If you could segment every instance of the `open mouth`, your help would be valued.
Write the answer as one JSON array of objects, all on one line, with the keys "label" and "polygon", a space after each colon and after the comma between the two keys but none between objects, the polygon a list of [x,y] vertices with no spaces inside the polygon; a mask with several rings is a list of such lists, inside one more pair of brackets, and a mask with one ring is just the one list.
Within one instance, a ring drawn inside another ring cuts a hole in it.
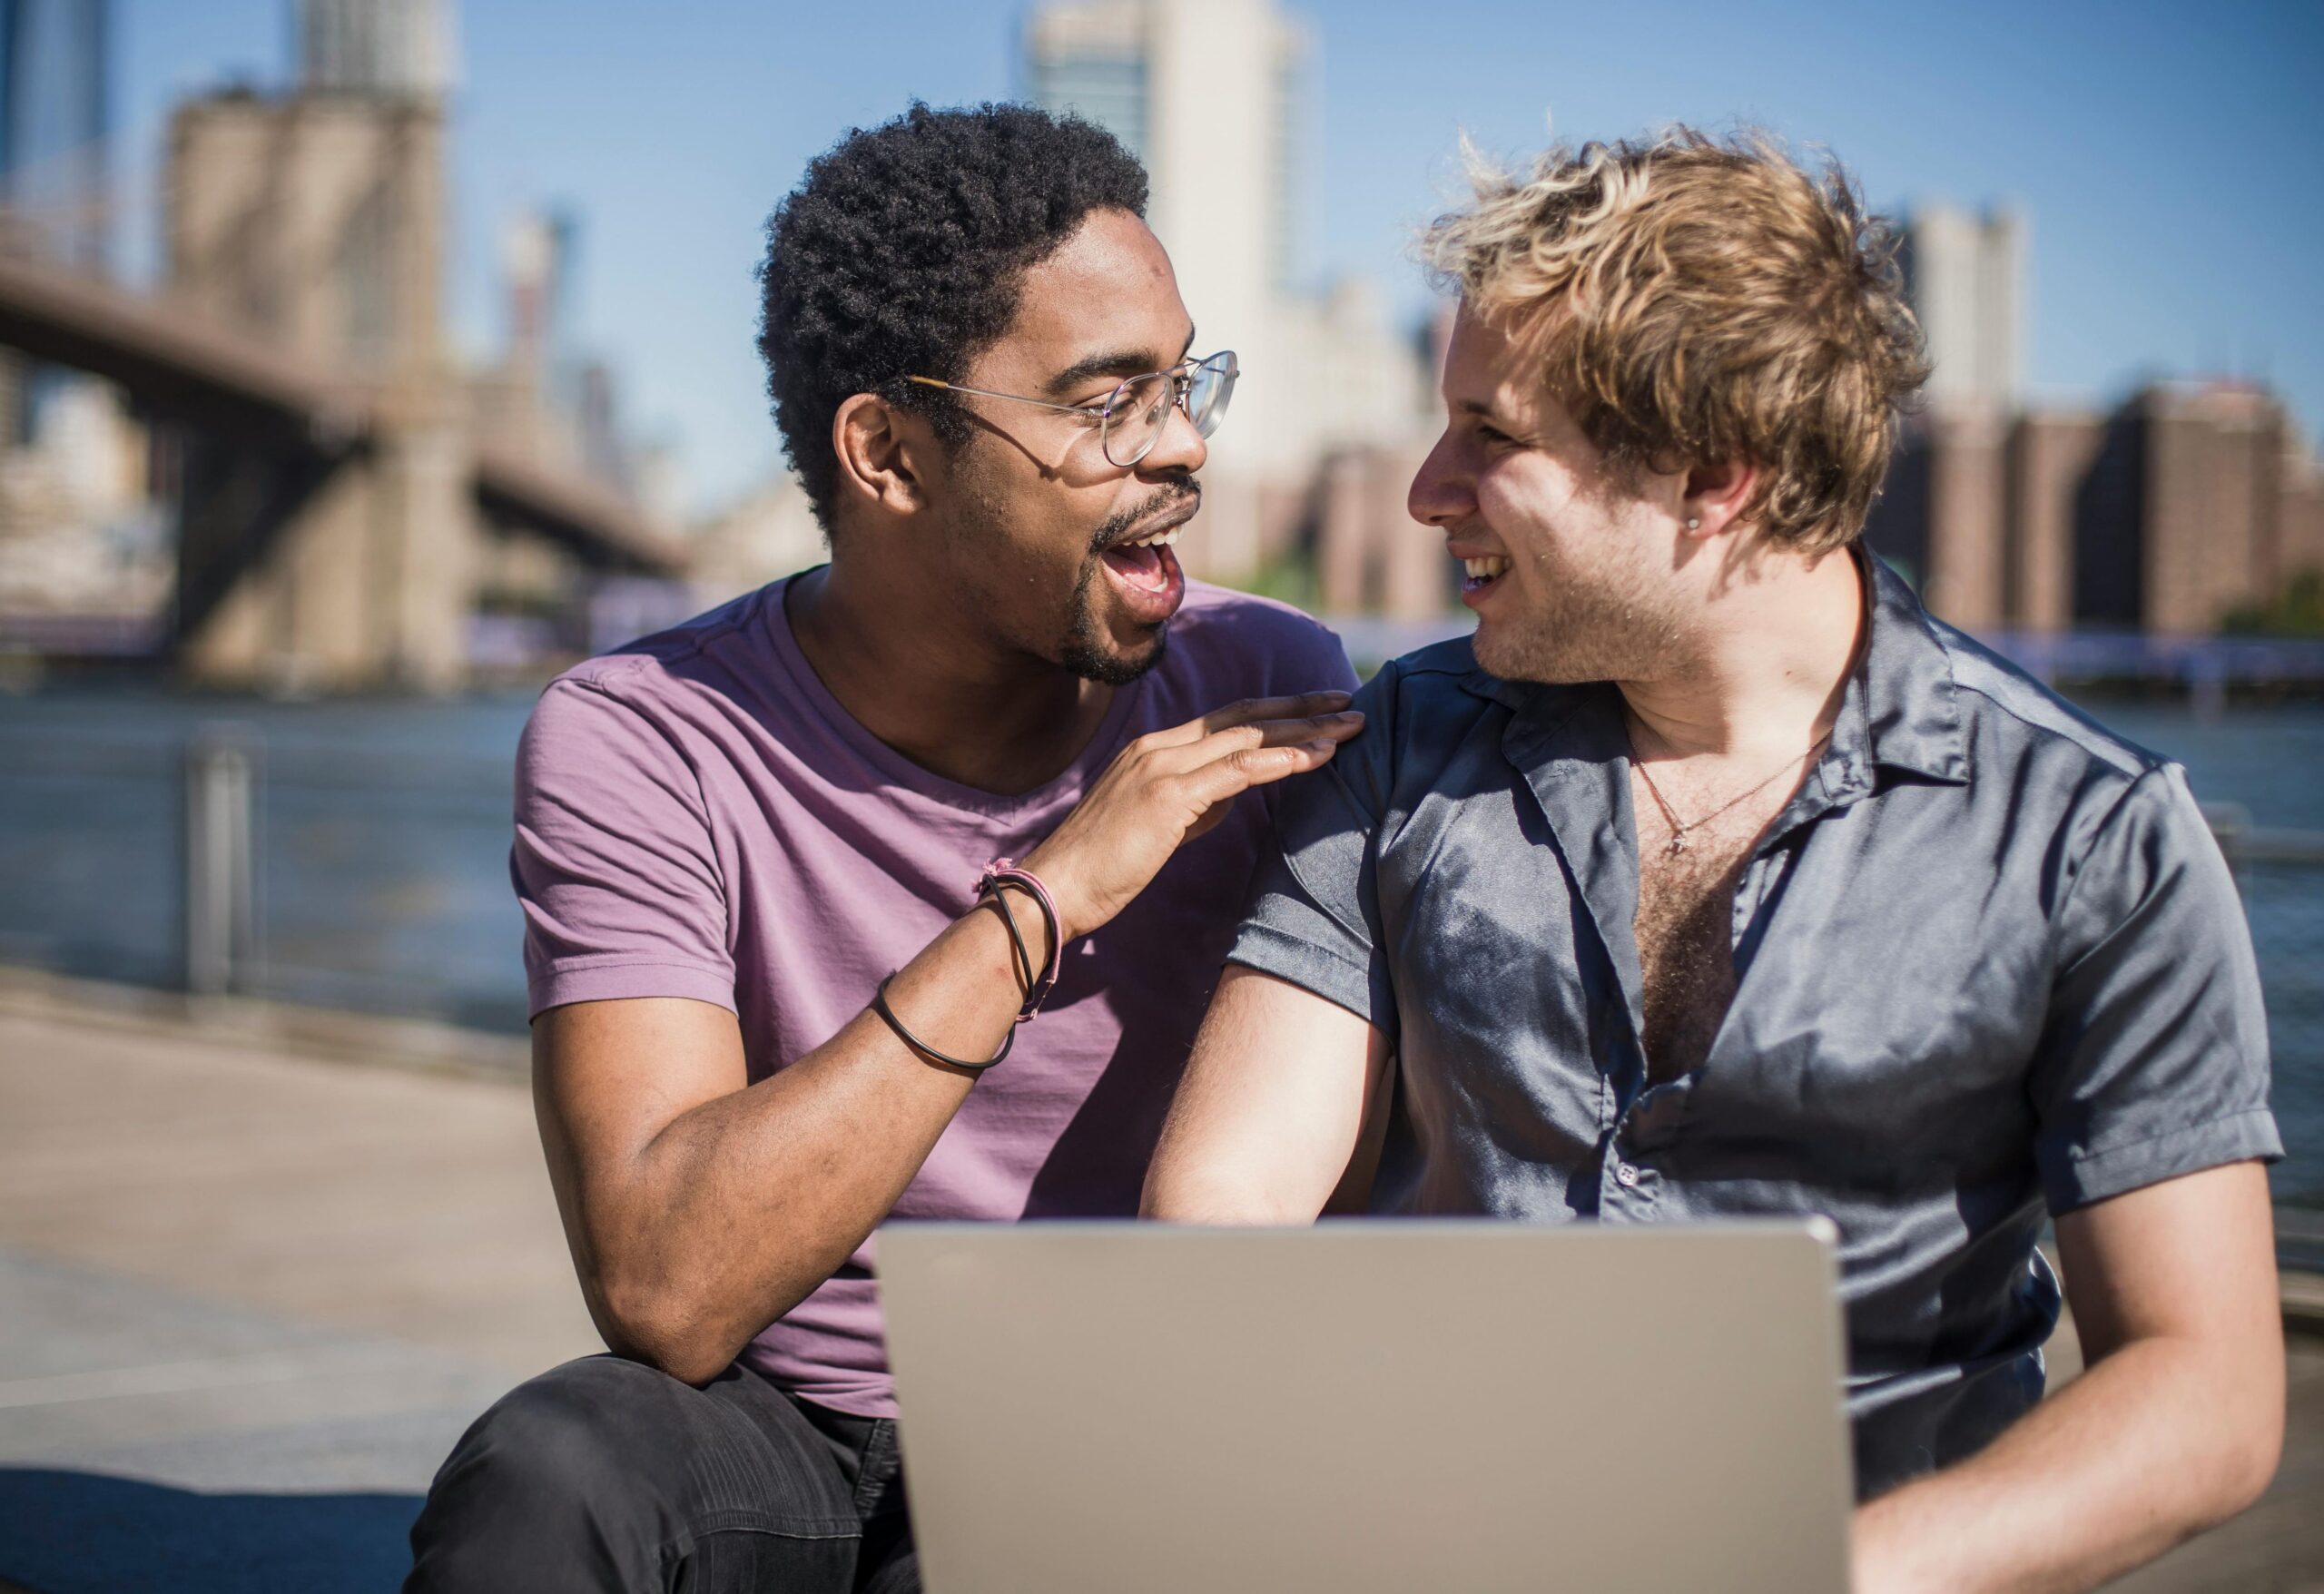
[{"label": "open mouth", "polygon": [[1139,622],[1153,625],[1167,620],[1177,610],[1185,595],[1185,579],[1173,548],[1179,536],[1178,526],[1173,525],[1145,536],[1107,548],[1100,557],[1124,603]]},{"label": "open mouth", "polygon": [[1464,558],[1462,562],[1465,572],[1462,586],[1463,599],[1482,594],[1495,585],[1511,566],[1512,561],[1506,556],[1495,555]]}]

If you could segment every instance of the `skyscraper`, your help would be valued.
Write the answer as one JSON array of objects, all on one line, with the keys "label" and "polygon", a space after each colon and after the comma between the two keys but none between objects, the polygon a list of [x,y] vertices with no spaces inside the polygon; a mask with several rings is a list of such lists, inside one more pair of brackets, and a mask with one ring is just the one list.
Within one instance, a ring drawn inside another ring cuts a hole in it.
[{"label": "skyscraper", "polygon": [[[105,269],[109,250],[108,136],[108,0],[0,0],[0,218],[10,231],[9,244],[94,272]],[[40,411],[48,400],[84,380],[63,369],[32,365],[11,351],[0,351],[0,448],[33,442]]]},{"label": "skyscraper", "polygon": [[1024,97],[1051,112],[1075,112],[1108,128],[1145,162],[1152,182],[1147,219],[1171,255],[1181,294],[1197,327],[1197,352],[1234,349],[1243,367],[1228,430],[1213,447],[1205,513],[1188,528],[1188,567],[1218,578],[1241,578],[1280,556],[1312,504],[1318,468],[1332,450],[1400,436],[1411,426],[1420,367],[1387,324],[1376,296],[1346,288],[1327,293],[1307,286],[1307,183],[1316,38],[1308,25],[1278,12],[1272,0],[1049,0],[1030,13],[1023,36]]},{"label": "skyscraper", "polygon": [[1029,25],[1027,44],[1027,99],[1054,113],[1074,112],[1106,127],[1143,160],[1147,151],[1148,70],[1145,6],[1135,0],[1059,5],[1034,14]]},{"label": "skyscraper", "polygon": [[[1216,252],[1252,241],[1240,268],[1279,294],[1292,291],[1298,279],[1313,36],[1305,26],[1275,12],[1269,0],[1062,0],[1036,10],[1028,22],[1025,54],[1026,98],[1048,110],[1075,112],[1108,128],[1147,164],[1154,179],[1153,211],[1161,235],[1187,232],[1173,248]],[[1234,232],[1215,249],[1196,243],[1186,225],[1198,217],[1225,217]]]},{"label": "skyscraper", "polygon": [[109,126],[106,63],[109,9],[105,0],[0,0],[0,203],[19,228],[31,230],[42,250],[71,264],[101,270],[107,245],[106,146]]},{"label": "skyscraper", "polygon": [[455,24],[451,0],[299,0],[297,36],[303,87],[309,93],[347,93],[438,99],[453,85]]},{"label": "skyscraper", "polygon": [[1915,210],[1906,222],[1900,256],[1907,293],[1927,339],[1933,371],[1925,389],[1933,408],[1945,409],[1965,404],[2010,408],[2020,402],[2023,388],[2027,228],[2023,212],[2005,206],[1978,215],[1941,203]]}]

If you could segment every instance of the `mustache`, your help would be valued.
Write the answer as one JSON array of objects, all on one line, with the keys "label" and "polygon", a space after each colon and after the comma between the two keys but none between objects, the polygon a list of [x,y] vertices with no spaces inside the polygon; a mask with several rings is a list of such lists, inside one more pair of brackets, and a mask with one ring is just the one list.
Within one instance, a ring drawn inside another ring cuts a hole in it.
[{"label": "mustache", "polygon": [[1089,551],[1094,556],[1128,536],[1142,522],[1185,504],[1198,507],[1203,490],[1197,482],[1186,481],[1168,484],[1142,504],[1110,516],[1093,531]]}]

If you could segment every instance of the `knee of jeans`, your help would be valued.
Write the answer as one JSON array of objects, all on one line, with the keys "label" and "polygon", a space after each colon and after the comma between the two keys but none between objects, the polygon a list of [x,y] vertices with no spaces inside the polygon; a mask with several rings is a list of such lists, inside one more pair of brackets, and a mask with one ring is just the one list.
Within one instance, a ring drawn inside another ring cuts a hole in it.
[{"label": "knee of jeans", "polygon": [[582,1523],[639,1509],[650,1518],[656,1478],[654,1458],[674,1437],[649,1420],[651,1412],[680,1392],[655,1387],[672,1381],[654,1369],[610,1357],[596,1357],[566,1364],[520,1385],[478,1418],[457,1445],[439,1473],[430,1497],[459,1495],[504,1521]]}]

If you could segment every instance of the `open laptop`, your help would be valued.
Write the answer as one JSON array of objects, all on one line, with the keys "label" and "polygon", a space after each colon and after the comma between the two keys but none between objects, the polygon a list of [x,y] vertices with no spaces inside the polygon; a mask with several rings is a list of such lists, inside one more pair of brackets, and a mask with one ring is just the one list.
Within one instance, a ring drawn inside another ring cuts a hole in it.
[{"label": "open laptop", "polygon": [[1831,1228],[1819,1221],[1640,1227],[1405,1220],[1337,1222],[1303,1230],[1201,1229],[1111,1222],[891,1225],[880,1233],[879,1260],[908,1490],[923,1578],[931,1594],[1208,1594],[1521,1589],[1745,1590],[1843,1594],[1851,1491]]}]

